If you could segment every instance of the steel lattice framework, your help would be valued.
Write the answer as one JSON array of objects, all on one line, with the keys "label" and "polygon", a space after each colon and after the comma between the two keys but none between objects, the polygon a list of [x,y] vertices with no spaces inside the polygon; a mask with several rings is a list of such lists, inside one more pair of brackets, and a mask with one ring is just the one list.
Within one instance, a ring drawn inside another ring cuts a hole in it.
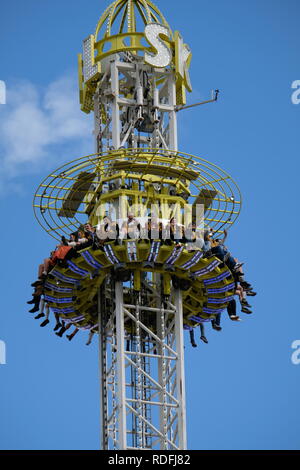
[{"label": "steel lattice framework", "polygon": [[[130,297],[131,304],[126,302],[127,293],[120,282],[104,286],[100,294],[99,303],[99,323],[102,327],[100,346],[100,361],[103,379],[102,386],[102,449],[159,449],[174,450],[186,448],[185,397],[185,389],[183,355],[183,327],[182,302],[180,291],[174,291],[170,299],[162,301],[162,297],[157,289],[158,286],[145,279],[141,292]],[[103,305],[108,298],[112,299],[114,306],[106,310]]]}]

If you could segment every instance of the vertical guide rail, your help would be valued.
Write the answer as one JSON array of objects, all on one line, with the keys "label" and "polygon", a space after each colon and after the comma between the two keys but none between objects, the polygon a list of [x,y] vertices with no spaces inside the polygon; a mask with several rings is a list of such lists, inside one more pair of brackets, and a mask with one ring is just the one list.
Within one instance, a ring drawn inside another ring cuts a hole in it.
[{"label": "vertical guide rail", "polygon": [[104,311],[104,307],[103,288],[100,287],[98,291],[98,316],[99,350],[99,368],[100,390],[100,449],[104,450],[108,449],[108,430],[107,415],[108,411],[107,406],[107,375],[106,346],[105,321]]},{"label": "vertical guide rail", "polygon": [[140,311],[139,307],[140,303],[140,294],[136,300],[136,328],[137,346],[136,350],[137,354],[136,356],[137,374],[137,405],[138,419],[137,438],[138,448],[144,448],[144,424],[141,419],[144,413],[142,402],[142,358],[141,354],[142,350],[141,343],[140,318]]},{"label": "vertical guide rail", "polygon": [[115,310],[116,332],[117,342],[116,346],[117,350],[116,352],[117,360],[117,395],[118,401],[117,405],[118,411],[118,446],[120,450],[127,450],[127,437],[126,414],[126,403],[125,399],[126,395],[125,366],[125,350],[124,344],[125,340],[124,317],[123,294],[123,283],[118,281],[119,282],[115,282]]},{"label": "vertical guide rail", "polygon": [[185,382],[184,359],[183,315],[183,309],[182,294],[180,290],[176,289],[174,293],[175,315],[175,329],[177,358],[176,369],[176,379],[177,397],[179,402],[178,417],[178,425],[179,447],[181,449],[187,449],[186,419],[186,405]]},{"label": "vertical guide rail", "polygon": [[160,315],[161,329],[160,327],[161,333],[161,351],[162,359],[161,363],[162,371],[161,375],[162,397],[162,401],[163,405],[161,411],[161,428],[164,438],[162,442],[162,449],[168,449],[167,436],[167,413],[168,413],[166,404],[167,402],[167,397],[166,393],[167,389],[167,381],[166,377],[167,373],[166,366],[166,358],[165,360],[166,353],[165,344],[166,340],[165,329],[165,315],[163,302],[160,302]]},{"label": "vertical guide rail", "polygon": [[119,96],[119,71],[116,60],[111,62],[111,89],[113,97],[111,105],[112,107],[112,144],[115,149],[119,149],[120,145],[120,133],[121,129],[120,124],[120,113],[119,100],[118,102]]}]

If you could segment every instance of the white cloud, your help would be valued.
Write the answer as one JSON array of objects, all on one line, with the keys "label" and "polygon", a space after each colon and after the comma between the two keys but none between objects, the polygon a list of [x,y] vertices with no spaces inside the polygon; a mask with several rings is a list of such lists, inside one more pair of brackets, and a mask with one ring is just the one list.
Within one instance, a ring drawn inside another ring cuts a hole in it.
[{"label": "white cloud", "polygon": [[46,88],[42,89],[31,83],[27,82],[18,83],[10,88],[8,83],[7,98],[7,104],[0,108],[0,166],[2,183],[3,185],[3,174],[9,182],[23,174],[28,174],[39,171],[43,172],[47,168],[53,169],[57,166],[73,159],[78,158],[93,150],[92,119],[80,111],[76,78],[65,76],[49,84]]}]

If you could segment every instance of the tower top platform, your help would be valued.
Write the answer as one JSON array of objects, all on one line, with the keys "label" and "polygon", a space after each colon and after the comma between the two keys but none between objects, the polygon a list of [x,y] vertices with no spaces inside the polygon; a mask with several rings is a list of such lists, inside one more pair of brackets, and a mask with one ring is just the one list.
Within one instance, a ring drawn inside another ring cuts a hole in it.
[{"label": "tower top platform", "polygon": [[[94,99],[96,92],[100,90],[109,72],[109,66],[112,61],[118,61],[136,65],[139,69],[146,66],[142,71],[150,75],[159,72],[163,74],[173,73],[176,86],[176,105],[180,106],[186,103],[185,94],[186,90],[191,92],[192,88],[188,70],[190,66],[192,54],[188,45],[184,43],[182,36],[177,30],[173,33],[166,19],[157,7],[149,0],[114,0],[106,9],[97,24],[95,32],[84,39],[83,44],[83,53],[78,55],[78,68],[81,110],[87,113],[94,111]],[[123,71],[128,78],[133,72],[129,70]],[[162,75],[157,79],[162,86]]]}]

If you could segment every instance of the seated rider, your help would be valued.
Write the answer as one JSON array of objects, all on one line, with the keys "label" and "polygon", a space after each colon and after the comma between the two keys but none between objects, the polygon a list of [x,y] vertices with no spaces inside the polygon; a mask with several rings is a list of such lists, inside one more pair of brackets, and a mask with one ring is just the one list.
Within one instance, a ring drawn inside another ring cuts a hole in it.
[{"label": "seated rider", "polygon": [[138,222],[133,213],[128,213],[128,217],[126,221],[124,221],[121,228],[121,232],[120,237],[122,240],[126,238],[133,240],[135,240],[139,238],[141,229],[140,223]]},{"label": "seated rider", "polygon": [[223,239],[219,239],[213,240],[209,235],[209,239],[211,243],[211,252],[228,266],[231,271],[236,271],[239,267],[240,269],[241,264],[236,262],[235,258],[233,257],[225,246],[224,243],[226,239],[228,234],[226,230],[224,230],[224,237]]}]

